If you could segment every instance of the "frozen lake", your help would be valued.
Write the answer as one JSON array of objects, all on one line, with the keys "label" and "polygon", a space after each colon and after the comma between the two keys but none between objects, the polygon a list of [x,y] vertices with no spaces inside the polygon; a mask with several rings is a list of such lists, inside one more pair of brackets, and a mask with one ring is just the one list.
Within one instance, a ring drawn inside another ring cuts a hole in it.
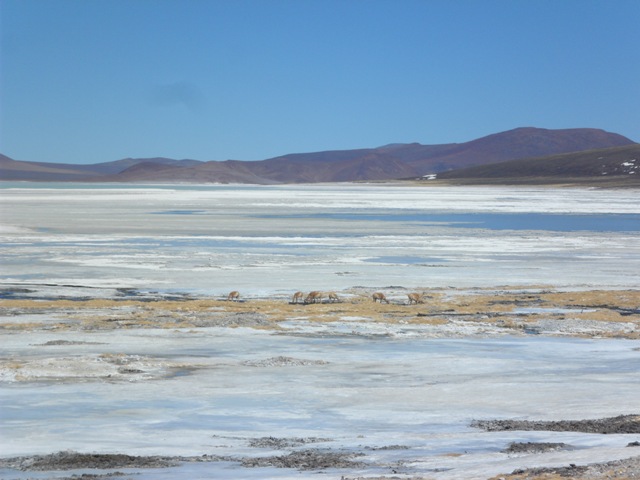
[{"label": "frozen lake", "polygon": [[[282,439],[319,439],[298,449],[312,448],[363,454],[364,467],[320,473],[271,468],[241,468],[237,462],[213,462],[152,471],[139,470],[135,478],[339,478],[343,474],[390,474],[394,468],[400,473],[438,478],[479,478],[545,462],[553,464],[584,463],[632,455],[626,444],[638,436],[548,432],[487,432],[468,426],[475,419],[509,418],[558,419],[598,418],[636,411],[640,390],[638,342],[627,341],[533,338],[415,339],[332,337],[325,338],[274,334],[248,329],[202,329],[198,331],[127,331],[88,333],[42,333],[12,336],[4,341],[3,354],[31,361],[23,370],[47,369],[41,381],[6,383],[0,391],[2,410],[2,451],[4,456],[47,453],[60,450],[137,455],[162,455],[256,457],[285,454],[288,449],[251,446],[254,441],[270,437]],[[564,442],[572,448],[540,455],[509,455],[501,452],[512,442]],[[146,369],[149,377],[129,381],[104,379],[110,355],[118,355],[119,363]],[[35,347],[56,338],[93,343],[87,345]],[[153,372],[171,366],[190,366],[183,373],[153,377]],[[0,471],[0,478],[36,478],[33,472]],[[277,363],[279,357],[299,360],[297,364]]]},{"label": "frozen lake", "polygon": [[214,296],[236,288],[246,295],[270,295],[298,290],[338,290],[358,285],[375,287],[393,285],[428,287],[545,284],[569,287],[634,287],[640,284],[640,203],[635,190],[558,189],[522,187],[417,187],[382,185],[230,186],[135,186],[3,183],[0,192],[0,244],[4,255],[0,282],[31,284],[41,283],[181,291]]},{"label": "frozen lake", "polygon": [[[487,432],[469,426],[474,419],[585,419],[637,413],[640,390],[640,344],[635,340],[499,335],[462,338],[386,335],[384,324],[359,322],[357,335],[348,329],[317,335],[298,318],[283,323],[280,331],[245,328],[198,328],[85,330],[41,328],[53,313],[6,312],[1,322],[23,326],[0,331],[0,449],[2,457],[43,454],[65,450],[136,455],[221,456],[228,460],[187,464],[167,469],[116,469],[138,479],[211,478],[332,478],[381,475],[420,476],[437,479],[480,479],[530,466],[580,464],[633,456],[626,444],[638,435],[603,435],[572,432]],[[0,190],[1,287],[41,288],[53,296],[82,286],[82,295],[109,296],[117,287],[218,297],[235,288],[247,297],[286,296],[296,290],[340,290],[359,285],[374,288],[392,285],[427,288],[544,285],[568,289],[637,289],[640,284],[640,203],[634,190],[618,190],[488,187],[419,187],[384,185],[234,186],[134,186],[3,183]],[[275,456],[307,449],[355,455],[360,467],[305,472],[286,468],[242,466],[241,459]],[[563,442],[570,447],[538,454],[509,454],[502,451],[512,442]],[[0,468],[0,479],[61,478],[88,470],[39,473]],[[277,449],[263,440],[272,437],[289,446]]]}]

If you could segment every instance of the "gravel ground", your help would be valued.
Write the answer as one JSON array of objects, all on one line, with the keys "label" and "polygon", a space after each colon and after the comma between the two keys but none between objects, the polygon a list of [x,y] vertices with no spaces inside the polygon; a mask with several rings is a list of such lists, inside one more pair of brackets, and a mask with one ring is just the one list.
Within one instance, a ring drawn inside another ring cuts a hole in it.
[{"label": "gravel ground", "polygon": [[640,456],[636,456],[628,459],[620,460],[597,464],[591,464],[582,466],[572,465],[556,468],[538,468],[522,470],[517,470],[508,475],[502,475],[494,477],[490,480],[549,480],[570,478],[577,480],[591,480],[610,479],[627,480],[640,478]]},{"label": "gravel ground", "polygon": [[621,434],[640,433],[640,415],[620,415],[620,416],[601,419],[568,421],[537,421],[515,420],[481,420],[472,422],[471,426],[483,429],[489,431],[544,431],[598,433],[603,434]]}]

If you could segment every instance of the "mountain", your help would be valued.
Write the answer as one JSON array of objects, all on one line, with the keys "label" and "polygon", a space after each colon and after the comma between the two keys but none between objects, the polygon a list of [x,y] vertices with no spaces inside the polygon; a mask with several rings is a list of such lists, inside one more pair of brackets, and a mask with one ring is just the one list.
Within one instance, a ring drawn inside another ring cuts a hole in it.
[{"label": "mountain", "polygon": [[495,134],[461,144],[452,146],[448,151],[442,152],[436,157],[417,159],[409,163],[422,172],[427,173],[435,173],[472,166],[511,160],[545,156],[549,155],[626,145],[634,142],[620,135],[596,129],[572,129],[552,130],[526,127]]},{"label": "mountain", "polygon": [[588,182],[595,185],[602,184],[623,186],[640,185],[640,144],[633,144],[625,146],[582,151],[522,160],[515,160],[472,167],[437,174],[437,180],[447,180],[462,183],[486,184],[497,183],[503,184],[514,183],[524,184],[557,183],[575,183]]},{"label": "mountain", "polygon": [[[0,153],[0,180],[36,181],[86,181],[110,175],[115,175],[132,166],[139,164],[143,160],[128,158],[116,161],[94,164],[72,164],[20,161],[14,160]],[[203,163],[195,160],[176,160],[165,158],[152,158],[144,161],[160,166],[170,165],[179,167],[184,166],[190,166]]]},{"label": "mountain", "polygon": [[128,168],[118,174],[93,179],[99,181],[123,182],[132,183],[142,183],[151,181],[159,183],[233,183],[266,184],[278,183],[269,179],[261,177],[253,172],[244,164],[251,162],[234,161],[230,160],[222,162],[202,162],[196,165],[186,167],[178,165],[164,164],[160,165],[152,161],[143,161]]},{"label": "mountain", "polygon": [[260,161],[218,161],[176,160],[165,158],[127,159],[90,165],[76,165],[53,163],[17,161],[0,155],[0,179],[5,180],[179,183],[248,183],[257,184],[374,181],[421,177],[469,167],[507,161],[635,144],[630,140],[620,135],[596,129],[573,129],[553,130],[525,127],[491,135],[467,142],[437,145],[405,144],[393,144],[372,148],[289,154]]},{"label": "mountain", "polygon": [[[140,159],[130,158],[126,158],[121,160],[90,165],[86,167],[90,167],[92,172],[108,175],[117,174],[128,168],[142,163]],[[144,161],[158,165],[165,166],[188,167],[198,165],[204,163],[201,161],[187,159],[181,160],[177,160],[160,157],[144,159]]]},{"label": "mountain", "polygon": [[0,154],[0,179],[7,180],[42,181],[42,180],[53,181],[71,181],[89,176],[94,174],[82,165],[69,165],[49,163],[31,162],[16,161],[4,155]]}]

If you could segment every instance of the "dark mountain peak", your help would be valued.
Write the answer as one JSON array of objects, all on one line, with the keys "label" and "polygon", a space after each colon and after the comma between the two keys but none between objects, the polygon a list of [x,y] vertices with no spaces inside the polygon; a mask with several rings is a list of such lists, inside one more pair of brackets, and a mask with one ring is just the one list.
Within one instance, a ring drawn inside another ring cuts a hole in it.
[{"label": "dark mountain peak", "polygon": [[452,180],[476,184],[489,183],[518,183],[522,184],[549,183],[571,183],[588,182],[594,184],[617,186],[640,186],[640,144],[633,143],[628,145],[552,155],[536,158],[529,158],[482,165],[437,174],[437,179]]},{"label": "dark mountain peak", "polygon": [[[635,143],[629,139],[621,135],[594,128],[548,129],[533,127],[521,127],[489,135],[466,143],[467,144],[516,143],[534,145],[542,149],[545,145],[554,146],[560,148],[577,148],[577,150],[565,150],[568,151],[576,151],[594,148],[604,144],[608,147],[613,146],[621,146]],[[598,145],[594,147],[584,147],[587,145]]]},{"label": "dark mountain peak", "polygon": [[490,135],[464,143],[454,145],[448,150],[434,158],[430,157],[415,160],[410,163],[424,175],[473,166],[505,161],[587,150],[628,145],[635,143],[623,136],[597,129],[589,129],[585,128],[554,130],[530,127],[522,127],[511,130]]}]

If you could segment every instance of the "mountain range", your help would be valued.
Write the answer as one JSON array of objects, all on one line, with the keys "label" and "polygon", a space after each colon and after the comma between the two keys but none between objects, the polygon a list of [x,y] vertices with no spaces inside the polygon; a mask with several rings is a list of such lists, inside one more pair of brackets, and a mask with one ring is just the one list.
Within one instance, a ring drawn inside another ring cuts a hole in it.
[{"label": "mountain range", "polygon": [[[568,159],[563,154],[585,154],[594,150],[630,147],[630,151],[617,154],[623,164],[629,160],[624,155],[637,156],[633,148],[640,146],[624,136],[598,129],[583,128],[554,130],[525,127],[491,135],[467,142],[435,145],[409,144],[393,144],[372,148],[289,154],[260,161],[241,161],[237,160],[215,161],[179,160],[164,158],[128,158],[111,162],[83,165],[21,161],[0,154],[0,180],[150,183],[238,183],[261,184],[368,181],[380,181],[396,179],[457,178],[455,172],[467,172],[467,179],[475,174],[496,178],[532,174],[524,166],[532,165],[542,157],[549,157],[538,169],[536,176],[563,174],[561,166]],[[572,157],[573,174],[603,176],[603,171],[592,166],[582,172],[579,157]],[[491,166],[493,172],[472,169]],[[610,169],[611,175],[625,175],[622,171],[617,173]],[[501,163],[506,161],[505,168],[501,170]]]},{"label": "mountain range", "polygon": [[626,146],[597,149],[519,160],[514,160],[459,169],[440,173],[436,178],[447,183],[464,184],[585,184],[611,187],[640,186],[640,144],[634,143]]}]

